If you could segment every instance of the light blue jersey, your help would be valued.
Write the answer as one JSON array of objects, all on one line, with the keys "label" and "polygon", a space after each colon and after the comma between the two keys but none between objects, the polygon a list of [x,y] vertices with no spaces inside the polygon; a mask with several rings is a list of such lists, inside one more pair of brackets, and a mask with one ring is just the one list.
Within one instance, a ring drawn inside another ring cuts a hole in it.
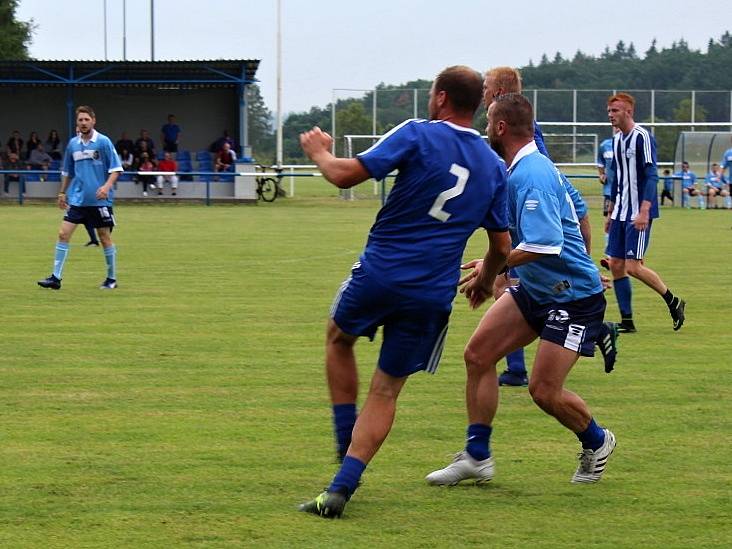
[{"label": "light blue jersey", "polygon": [[696,184],[697,177],[695,173],[690,171],[687,172],[681,171],[672,174],[677,178],[681,179],[682,183],[682,188],[686,189],[692,187]]},{"label": "light blue jersey", "polygon": [[358,158],[372,177],[380,180],[396,168],[399,172],[392,189],[371,230],[361,260],[363,269],[377,278],[382,285],[402,295],[437,303],[450,303],[455,295],[460,272],[459,268],[466,241],[479,226],[491,231],[507,231],[505,165],[477,131],[444,121],[408,120],[391,131]]},{"label": "light blue jersey", "polygon": [[540,259],[515,267],[521,283],[533,300],[540,303],[575,301],[603,292],[598,270],[587,253],[579,228],[578,216],[559,172],[551,162],[538,151],[534,142],[523,147],[518,153],[509,169],[508,188],[509,193],[508,204],[509,228],[514,248],[544,255]]},{"label": "light blue jersey", "polygon": [[732,178],[732,148],[726,150],[723,154],[720,163],[720,167],[721,165],[723,171],[729,169],[729,174]]},{"label": "light blue jersey", "polygon": [[713,187],[717,189],[717,190],[721,190],[724,185],[727,184],[727,180],[722,173],[718,174],[714,172],[709,172],[705,178],[705,186],[709,187]]},{"label": "light blue jersey", "polygon": [[113,206],[114,196],[114,190],[110,189],[107,200],[97,200],[96,195],[97,190],[106,182],[109,173],[123,171],[119,157],[110,139],[93,129],[90,141],[84,142],[79,134],[70,140],[65,153],[62,175],[70,177],[71,182],[67,191],[67,203],[72,206]]},{"label": "light blue jersey", "polygon": [[597,166],[600,168],[604,168],[604,172],[606,177],[603,187],[603,195],[610,200],[612,193],[612,188],[615,175],[615,171],[612,169],[612,165],[614,156],[613,151],[613,139],[611,138],[606,139],[599,145],[597,159]]}]

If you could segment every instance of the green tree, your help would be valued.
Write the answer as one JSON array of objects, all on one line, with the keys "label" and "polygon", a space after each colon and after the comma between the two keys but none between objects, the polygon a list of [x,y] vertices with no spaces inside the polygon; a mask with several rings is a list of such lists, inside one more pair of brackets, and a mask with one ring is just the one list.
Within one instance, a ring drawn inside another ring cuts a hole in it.
[{"label": "green tree", "polygon": [[249,141],[252,147],[253,154],[260,162],[267,163],[274,159],[275,153],[275,137],[272,125],[272,113],[267,107],[262,97],[260,89],[258,85],[250,85],[247,100],[247,110],[249,129]]},{"label": "green tree", "polygon": [[18,0],[0,0],[0,59],[5,60],[23,60],[29,58],[28,47],[31,41],[34,28],[33,20],[26,22],[16,20],[15,12],[17,8]]}]

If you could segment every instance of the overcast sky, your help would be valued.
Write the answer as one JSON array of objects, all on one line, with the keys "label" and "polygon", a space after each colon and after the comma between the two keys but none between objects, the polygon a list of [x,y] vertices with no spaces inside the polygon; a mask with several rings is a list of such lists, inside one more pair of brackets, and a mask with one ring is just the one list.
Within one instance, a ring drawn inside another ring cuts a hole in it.
[{"label": "overcast sky", "polygon": [[[397,84],[419,78],[430,79],[445,66],[464,63],[482,71],[496,65],[522,66],[558,51],[570,58],[578,49],[596,56],[619,41],[633,42],[641,55],[655,37],[662,48],[683,37],[692,48],[705,50],[708,40],[730,30],[731,0],[703,0],[694,4],[686,0],[621,0],[593,2],[587,0],[503,2],[482,0],[282,0],[283,112],[302,111],[331,102],[334,88],[371,89],[380,83]],[[260,59],[259,80],[268,108],[276,110],[276,0],[155,0],[155,60],[205,59]],[[29,52],[35,59],[105,59],[104,0],[19,0],[18,19],[33,20],[37,26]],[[150,0],[126,0],[126,59],[149,60],[151,52],[150,27]],[[107,0],[107,59],[123,60],[123,0]]]}]

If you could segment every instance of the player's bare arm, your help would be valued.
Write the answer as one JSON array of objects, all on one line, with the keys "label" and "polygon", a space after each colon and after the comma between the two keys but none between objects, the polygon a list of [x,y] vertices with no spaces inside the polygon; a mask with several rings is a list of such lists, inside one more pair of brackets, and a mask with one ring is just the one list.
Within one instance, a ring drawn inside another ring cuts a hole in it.
[{"label": "player's bare arm", "polygon": [[474,268],[474,270],[459,282],[463,286],[460,291],[466,295],[470,305],[474,309],[478,307],[493,295],[493,285],[496,277],[500,271],[504,269],[510,250],[510,237],[507,231],[496,232],[488,231],[489,247],[483,260],[474,260],[463,266],[463,268]]},{"label": "player's bare arm", "polygon": [[358,159],[352,159],[338,158],[331,154],[330,150],[334,139],[326,132],[323,132],[319,127],[315,127],[311,130],[300,134],[300,143],[303,150],[312,161],[316,164],[323,175],[328,181],[340,188],[349,188],[370,178],[370,175]]},{"label": "player's bare arm", "polygon": [[66,193],[70,180],[71,179],[67,176],[62,177],[62,182],[59,190],[57,200],[58,207],[63,210],[66,210],[68,206],[66,199],[67,198]]},{"label": "player's bare arm", "polygon": [[111,190],[114,184],[117,180],[119,176],[120,172],[115,171],[110,173],[107,179],[103,185],[99,187],[96,193],[96,198],[102,200],[106,199],[110,190]]}]

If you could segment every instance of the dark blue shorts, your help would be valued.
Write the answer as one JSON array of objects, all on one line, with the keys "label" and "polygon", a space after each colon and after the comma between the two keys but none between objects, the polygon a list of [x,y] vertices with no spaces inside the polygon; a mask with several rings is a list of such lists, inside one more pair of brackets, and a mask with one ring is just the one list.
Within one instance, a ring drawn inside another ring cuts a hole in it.
[{"label": "dark blue shorts", "polygon": [[519,285],[510,287],[509,291],[530,327],[538,334],[541,339],[549,341],[576,352],[583,356],[594,356],[594,348],[596,340],[602,327],[606,303],[603,293],[599,293],[579,300],[564,303],[554,302],[546,304],[539,304],[530,297],[523,287]]},{"label": "dark blue shorts", "polygon": [[115,221],[112,207],[104,206],[100,207],[94,206],[90,207],[76,206],[70,206],[67,210],[63,219],[68,222],[76,224],[80,224],[89,225],[95,228],[106,227],[111,228],[115,226]]},{"label": "dark blue shorts", "polygon": [[379,326],[383,326],[383,340],[378,365],[381,370],[394,377],[404,377],[421,370],[434,373],[438,366],[445,340],[452,303],[444,305],[422,302],[401,295],[379,284],[373,276],[368,276],[357,262],[353,268],[350,277],[343,282],[335,298],[329,315],[344,333],[355,336],[365,336],[373,340]]},{"label": "dark blue shorts", "polygon": [[643,259],[650,243],[650,238],[652,223],[650,219],[646,230],[639,231],[633,226],[633,222],[629,221],[624,221],[612,220],[610,224],[606,254],[611,257],[615,258],[639,260]]}]

